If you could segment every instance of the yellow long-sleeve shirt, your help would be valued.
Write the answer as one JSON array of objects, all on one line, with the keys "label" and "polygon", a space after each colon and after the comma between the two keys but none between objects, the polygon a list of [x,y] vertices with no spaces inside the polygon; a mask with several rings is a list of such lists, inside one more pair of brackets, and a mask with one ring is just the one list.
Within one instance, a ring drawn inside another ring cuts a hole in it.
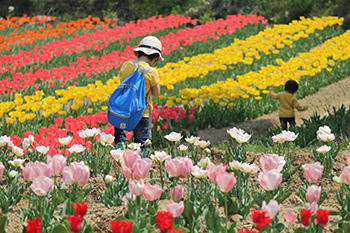
[{"label": "yellow long-sleeve shirt", "polygon": [[280,100],[279,101],[279,117],[295,117],[295,114],[294,109],[296,109],[299,111],[303,111],[308,109],[306,108],[308,107],[299,105],[298,101],[294,95],[290,93],[286,92],[283,92],[275,93],[273,87],[270,87],[269,89],[271,97],[274,99]]}]

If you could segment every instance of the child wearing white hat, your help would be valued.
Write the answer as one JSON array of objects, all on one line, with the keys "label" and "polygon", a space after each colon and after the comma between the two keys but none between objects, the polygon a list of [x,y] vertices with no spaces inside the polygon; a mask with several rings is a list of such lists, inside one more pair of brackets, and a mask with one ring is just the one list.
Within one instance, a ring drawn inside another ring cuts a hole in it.
[{"label": "child wearing white hat", "polygon": [[[143,144],[148,138],[148,134],[150,127],[150,112],[149,108],[153,106],[152,104],[151,95],[147,96],[147,93],[151,93],[154,97],[158,97],[160,93],[159,77],[157,69],[152,68],[145,76],[146,88],[146,94],[145,98],[149,98],[145,101],[149,103],[146,109],[142,118],[133,131],[134,135],[134,142]],[[145,36],[140,42],[139,46],[133,50],[134,54],[138,59],[138,65],[145,69],[150,66],[154,66],[158,60],[164,60],[161,53],[162,48],[162,44],[159,39],[153,36]],[[119,72],[118,77],[123,81],[130,75],[134,72],[134,60],[129,60],[123,64]],[[117,128],[115,128],[115,144],[117,148],[125,149],[125,144],[127,141],[125,131]]]}]

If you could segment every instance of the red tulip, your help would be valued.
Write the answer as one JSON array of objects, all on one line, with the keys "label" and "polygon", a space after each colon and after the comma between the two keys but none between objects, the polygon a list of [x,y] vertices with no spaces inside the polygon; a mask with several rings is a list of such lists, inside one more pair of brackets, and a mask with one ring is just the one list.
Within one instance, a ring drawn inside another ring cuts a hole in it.
[{"label": "red tulip", "polygon": [[81,225],[82,223],[83,217],[72,215],[71,216],[67,216],[65,217],[69,220],[70,224],[70,228],[72,233],[79,233],[81,229]]},{"label": "red tulip", "polygon": [[310,209],[307,210],[303,208],[301,208],[300,211],[301,215],[300,213],[300,220],[302,225],[307,226],[310,224],[312,215],[312,210]]},{"label": "red tulip", "polygon": [[222,173],[217,174],[216,179],[216,183],[218,184],[219,188],[221,191],[226,193],[230,191],[236,183],[236,179],[234,175],[235,174],[230,174],[226,172],[222,172]]},{"label": "red tulip", "polygon": [[133,222],[128,222],[125,220],[114,220],[110,222],[111,225],[111,229],[113,233],[130,233],[132,232],[132,228]]},{"label": "red tulip", "polygon": [[88,207],[88,203],[86,202],[78,203],[78,202],[76,203],[70,203],[74,206],[75,210],[75,214],[74,215],[78,217],[81,216],[79,217],[84,217],[86,215]]},{"label": "red tulip", "polygon": [[195,120],[195,116],[193,115],[188,115],[189,121],[194,121]]},{"label": "red tulip", "polygon": [[329,214],[333,211],[321,210],[323,209],[318,209],[316,215],[315,224],[320,225],[324,227],[327,223],[328,222]]},{"label": "red tulip", "polygon": [[155,219],[156,225],[161,231],[163,233],[163,232],[166,233],[171,231],[173,226],[173,223],[175,219],[173,218],[173,214],[169,212],[165,211],[159,211],[156,216]]},{"label": "red tulip", "polygon": [[186,117],[187,115],[187,111],[188,110],[184,109],[180,111],[180,113],[182,117]]},{"label": "red tulip", "polygon": [[195,114],[196,112],[196,108],[195,107],[191,107],[189,110],[190,113]]},{"label": "red tulip", "polygon": [[148,183],[146,184],[145,185],[145,189],[143,191],[144,196],[146,200],[151,201],[158,199],[162,193],[163,190],[161,189],[159,185],[151,185]]},{"label": "red tulip", "polygon": [[41,233],[42,230],[41,225],[41,218],[39,217],[37,217],[32,220],[32,221],[28,219],[27,221],[28,225],[26,226],[25,226],[27,233]]},{"label": "red tulip", "polygon": [[260,210],[255,210],[253,209],[251,210],[253,221],[256,225],[258,230],[260,230],[266,225],[267,225],[266,228],[267,229],[269,228],[269,224],[273,221],[264,211]]}]

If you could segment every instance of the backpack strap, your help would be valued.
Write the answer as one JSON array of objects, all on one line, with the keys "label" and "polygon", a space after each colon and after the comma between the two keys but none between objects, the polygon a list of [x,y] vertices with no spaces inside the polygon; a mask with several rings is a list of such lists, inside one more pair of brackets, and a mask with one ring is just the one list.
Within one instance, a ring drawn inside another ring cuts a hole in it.
[{"label": "backpack strap", "polygon": [[[140,69],[142,70],[142,74],[145,76],[152,68],[153,67],[149,66],[145,69],[142,67],[138,65],[138,60],[134,60],[134,72]],[[151,106],[149,106],[149,123],[148,132],[149,138],[151,141],[152,137],[152,117]],[[147,94],[146,99],[146,104],[149,105],[149,102],[148,102],[150,95],[151,89],[150,89]]]}]

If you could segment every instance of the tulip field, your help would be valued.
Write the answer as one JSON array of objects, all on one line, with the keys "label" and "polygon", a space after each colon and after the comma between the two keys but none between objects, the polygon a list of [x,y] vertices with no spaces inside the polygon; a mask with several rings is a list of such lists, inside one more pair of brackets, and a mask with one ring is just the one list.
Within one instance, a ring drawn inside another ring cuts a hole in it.
[{"label": "tulip field", "polygon": [[[119,26],[117,19],[89,17],[77,21],[59,22],[52,16],[28,17],[10,17],[0,20],[0,216],[0,232],[56,233],[121,232],[157,232],[168,233],[191,232],[226,233],[289,232],[334,232],[341,233],[350,232],[350,161],[348,129],[343,127],[344,134],[335,134],[333,121],[318,127],[316,133],[283,131],[261,139],[235,126],[239,123],[278,110],[278,103],[269,96],[268,86],[273,85],[277,91],[282,91],[286,81],[293,79],[301,85],[295,96],[299,99],[315,93],[321,88],[348,77],[350,73],[350,31],[341,30],[343,19],[333,16],[325,17],[301,18],[284,25],[272,25],[263,16],[238,14],[206,23],[182,15],[156,16]],[[132,51],[143,37],[148,35],[158,36],[163,46],[162,53],[165,60],[154,65],[160,75],[161,96],[153,99],[152,122],[152,136],[145,144],[145,150],[140,149],[142,145],[133,142],[133,132],[126,132],[128,142],[126,150],[114,147],[114,127],[108,123],[107,111],[109,97],[120,83],[118,72],[123,62],[136,58]],[[231,127],[226,132],[233,141],[215,145],[197,136],[198,130]],[[298,139],[313,138],[306,148]],[[249,151],[254,145],[259,151]]]}]

